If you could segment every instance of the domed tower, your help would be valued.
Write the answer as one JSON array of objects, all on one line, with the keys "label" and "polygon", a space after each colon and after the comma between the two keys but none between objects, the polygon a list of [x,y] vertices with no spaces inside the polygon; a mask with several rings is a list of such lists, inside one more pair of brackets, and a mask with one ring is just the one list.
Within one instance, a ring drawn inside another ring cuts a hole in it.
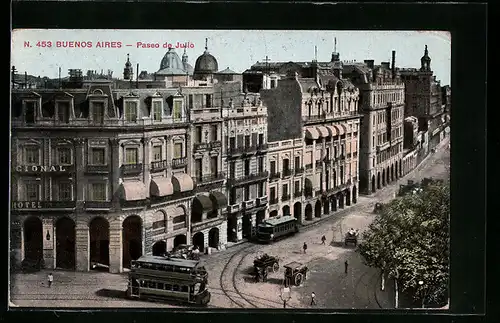
[{"label": "domed tower", "polygon": [[424,56],[422,56],[421,61],[421,66],[420,70],[430,72],[431,70],[431,65],[430,67],[431,62],[431,58],[428,55],[428,50],[427,45],[425,45]]},{"label": "domed tower", "polygon": [[174,48],[170,48],[164,56],[161,62],[159,71],[155,74],[160,75],[185,75],[186,73],[183,63],[180,58],[178,54],[176,53]]},{"label": "domed tower", "polygon": [[218,71],[218,64],[216,58],[208,52],[208,39],[206,39],[206,43],[205,50],[203,54],[197,58],[195,65],[193,76],[194,80],[204,80],[210,77]]},{"label": "domed tower", "polygon": [[129,59],[129,54],[127,54],[127,61],[125,64],[124,70],[123,72],[123,76],[125,80],[132,80],[133,78],[133,70],[132,65]]},{"label": "domed tower", "polygon": [[184,47],[184,52],[182,56],[182,62],[184,71],[188,74],[191,75],[193,74],[194,69],[188,62],[188,56],[186,52],[186,50]]}]

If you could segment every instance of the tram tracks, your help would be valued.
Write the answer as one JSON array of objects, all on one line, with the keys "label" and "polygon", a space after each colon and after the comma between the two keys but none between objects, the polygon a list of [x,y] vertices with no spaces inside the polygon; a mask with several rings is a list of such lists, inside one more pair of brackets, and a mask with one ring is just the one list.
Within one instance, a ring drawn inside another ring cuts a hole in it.
[{"label": "tram tracks", "polygon": [[[245,258],[245,254],[253,251],[258,247],[254,245],[250,245],[246,247],[241,249],[230,257],[228,262],[224,266],[219,277],[220,288],[225,297],[231,301],[231,303],[235,305],[240,308],[257,308],[260,306],[257,305],[247,297],[242,294],[239,290],[237,286],[237,282],[236,277],[239,269]],[[230,272],[232,269],[232,273]]]}]

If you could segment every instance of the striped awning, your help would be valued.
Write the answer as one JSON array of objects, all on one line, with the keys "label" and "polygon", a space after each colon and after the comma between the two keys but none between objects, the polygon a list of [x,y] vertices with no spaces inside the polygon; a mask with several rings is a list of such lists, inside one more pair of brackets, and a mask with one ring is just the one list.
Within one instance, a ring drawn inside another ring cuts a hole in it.
[{"label": "striped awning", "polygon": [[147,197],[147,191],[146,187],[144,183],[140,181],[126,181],[128,182],[123,182],[121,185],[121,198],[126,201],[128,201],[145,200]]},{"label": "striped awning", "polygon": [[326,127],[328,130],[330,134],[330,136],[334,137],[335,136],[337,135],[337,131],[335,127],[333,126],[326,126]]},{"label": "striped awning", "polygon": [[319,134],[318,131],[314,128],[306,128],[305,133],[305,138],[315,140],[319,138]]},{"label": "striped awning", "polygon": [[150,185],[150,194],[153,196],[157,196],[159,197],[172,195],[174,191],[173,186],[171,179],[172,178],[162,177],[155,177],[157,178],[152,178]]},{"label": "striped awning", "polygon": [[175,192],[185,192],[193,190],[194,186],[193,180],[192,179],[188,174],[182,173],[177,173],[172,175],[172,181],[173,187]]},{"label": "striped awning", "polygon": [[319,126],[317,127],[316,128],[316,129],[318,132],[320,136],[321,137],[325,138],[329,136],[330,134],[327,128],[323,126]]},{"label": "striped awning", "polygon": [[337,135],[340,135],[338,136],[345,134],[345,130],[346,130],[345,126],[341,125],[336,125],[334,126],[337,131]]}]

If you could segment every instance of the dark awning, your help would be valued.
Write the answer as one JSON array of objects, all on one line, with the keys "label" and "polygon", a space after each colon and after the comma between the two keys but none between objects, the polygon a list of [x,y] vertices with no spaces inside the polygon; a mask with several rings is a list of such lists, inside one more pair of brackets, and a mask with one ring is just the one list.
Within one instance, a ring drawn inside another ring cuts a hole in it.
[{"label": "dark awning", "polygon": [[309,178],[305,178],[305,187],[312,188],[313,188],[313,184],[311,179]]},{"label": "dark awning", "polygon": [[214,208],[221,209],[223,209],[227,207],[228,206],[228,202],[227,198],[223,193],[216,191],[212,191],[210,194],[210,198],[214,206]]},{"label": "dark awning", "polygon": [[193,203],[193,207],[204,212],[205,212],[209,211],[213,209],[212,201],[211,200],[208,196],[202,195],[198,195],[194,198]]}]

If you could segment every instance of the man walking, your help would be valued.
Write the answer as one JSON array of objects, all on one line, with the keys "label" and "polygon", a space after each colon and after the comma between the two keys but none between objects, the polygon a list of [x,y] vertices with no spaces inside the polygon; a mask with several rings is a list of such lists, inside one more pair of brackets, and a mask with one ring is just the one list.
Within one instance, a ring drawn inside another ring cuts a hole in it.
[{"label": "man walking", "polygon": [[346,260],[344,264],[345,266],[345,272],[347,275],[348,271],[348,261]]},{"label": "man walking", "polygon": [[311,295],[311,301],[310,305],[313,306],[311,305],[316,305],[316,301],[315,298],[316,296],[314,292],[312,292]]},{"label": "man walking", "polygon": [[305,255],[307,248],[307,244],[304,242],[303,247],[303,251]]},{"label": "man walking", "polygon": [[48,287],[50,288],[52,284],[53,280],[53,277],[52,273],[49,273],[48,276]]},{"label": "man walking", "polygon": [[321,244],[324,245],[325,245],[326,238],[324,234],[321,239]]}]

